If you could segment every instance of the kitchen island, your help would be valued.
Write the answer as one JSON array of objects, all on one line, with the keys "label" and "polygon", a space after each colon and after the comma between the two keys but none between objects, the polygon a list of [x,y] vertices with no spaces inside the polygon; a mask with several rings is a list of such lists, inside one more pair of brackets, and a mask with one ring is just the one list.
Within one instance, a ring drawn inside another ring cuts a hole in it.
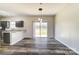
[{"label": "kitchen island", "polygon": [[3,37],[3,42],[9,44],[9,45],[13,45],[22,40],[23,38],[24,40],[24,30],[4,30],[6,31],[2,31]]}]

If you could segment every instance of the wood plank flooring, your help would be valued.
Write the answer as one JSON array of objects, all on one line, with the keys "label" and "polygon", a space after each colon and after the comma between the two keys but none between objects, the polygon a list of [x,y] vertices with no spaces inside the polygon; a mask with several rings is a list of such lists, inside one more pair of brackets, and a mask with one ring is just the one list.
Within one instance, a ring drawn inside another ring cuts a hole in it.
[{"label": "wood plank flooring", "polygon": [[[24,39],[14,45],[10,46],[11,45],[2,44],[0,47],[0,55],[77,55],[77,53],[76,53],[64,45],[58,41],[54,39],[48,39],[47,42],[41,41],[41,43],[36,43],[35,40],[31,39]],[[43,39],[44,41],[44,38]],[[40,40],[41,40],[41,39],[40,38]]]}]

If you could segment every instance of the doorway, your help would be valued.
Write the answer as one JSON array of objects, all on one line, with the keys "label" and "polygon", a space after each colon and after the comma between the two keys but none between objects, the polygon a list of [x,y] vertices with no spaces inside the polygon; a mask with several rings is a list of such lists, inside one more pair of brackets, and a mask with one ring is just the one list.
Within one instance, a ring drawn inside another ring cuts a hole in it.
[{"label": "doorway", "polygon": [[48,26],[47,27],[48,23],[47,21],[39,22],[41,21],[34,21],[33,24],[33,38],[40,37],[48,37],[48,32],[47,34],[48,30],[48,28],[47,30]]}]

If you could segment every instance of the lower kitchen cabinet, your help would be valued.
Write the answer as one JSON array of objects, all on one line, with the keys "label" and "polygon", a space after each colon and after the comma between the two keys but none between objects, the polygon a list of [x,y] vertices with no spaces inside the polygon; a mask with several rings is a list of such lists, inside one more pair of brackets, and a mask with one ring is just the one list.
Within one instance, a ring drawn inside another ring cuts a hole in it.
[{"label": "lower kitchen cabinet", "polygon": [[3,34],[3,41],[4,43],[8,43],[9,45],[13,45],[22,40],[23,39],[24,39],[23,35],[23,31],[12,31],[8,32],[4,31]]},{"label": "lower kitchen cabinet", "polygon": [[3,33],[3,42],[6,43],[10,43],[10,33]]}]

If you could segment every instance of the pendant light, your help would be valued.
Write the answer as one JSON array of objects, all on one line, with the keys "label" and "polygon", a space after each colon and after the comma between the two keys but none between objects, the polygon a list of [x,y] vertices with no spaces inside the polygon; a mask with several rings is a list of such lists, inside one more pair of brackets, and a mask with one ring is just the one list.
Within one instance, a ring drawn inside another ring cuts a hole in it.
[{"label": "pendant light", "polygon": [[[41,15],[40,14],[40,18],[38,18],[38,20],[40,23],[40,28],[39,26],[40,30],[40,39],[41,37],[41,30],[42,24],[43,18],[42,20],[43,16],[42,14],[43,8],[41,7],[37,9],[39,10],[37,11],[40,11]],[[43,3],[40,3],[40,7],[42,4]]]},{"label": "pendant light", "polygon": [[[38,12],[39,10],[41,14],[41,18],[38,18],[38,21],[42,22],[44,20],[42,19],[43,17],[42,13],[43,9],[41,6],[39,9],[38,7]],[[42,4],[43,3],[40,3],[40,7]]]}]

